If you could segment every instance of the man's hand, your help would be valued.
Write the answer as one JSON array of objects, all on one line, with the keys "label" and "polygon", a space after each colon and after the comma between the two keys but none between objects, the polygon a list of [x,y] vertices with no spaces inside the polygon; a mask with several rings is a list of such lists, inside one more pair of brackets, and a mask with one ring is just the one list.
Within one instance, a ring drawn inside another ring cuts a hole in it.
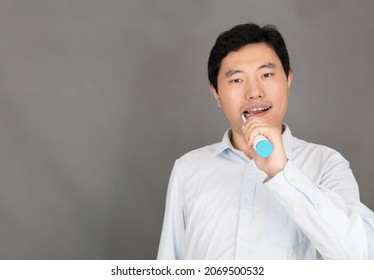
[{"label": "man's hand", "polygon": [[[272,126],[263,122],[261,119],[254,117],[249,117],[243,126],[243,133],[249,149],[249,153],[258,168],[263,171],[271,178],[283,170],[288,160],[286,156],[283,144],[282,137],[282,129],[279,127]],[[254,139],[257,135],[262,135],[266,137],[273,145],[274,149],[272,153],[269,157],[265,158],[259,157],[253,147],[253,143]]]}]

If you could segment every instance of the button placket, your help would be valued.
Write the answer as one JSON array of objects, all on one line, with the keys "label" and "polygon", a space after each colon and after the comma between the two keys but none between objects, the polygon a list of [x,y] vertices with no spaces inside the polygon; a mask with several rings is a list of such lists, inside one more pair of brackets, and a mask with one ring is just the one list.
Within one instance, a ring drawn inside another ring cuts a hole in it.
[{"label": "button placket", "polygon": [[251,223],[253,208],[253,202],[256,185],[256,169],[252,161],[247,164],[247,165],[244,171],[242,187],[241,196],[241,201],[238,227],[236,249],[236,259],[247,259],[249,255],[250,247],[250,233]]}]

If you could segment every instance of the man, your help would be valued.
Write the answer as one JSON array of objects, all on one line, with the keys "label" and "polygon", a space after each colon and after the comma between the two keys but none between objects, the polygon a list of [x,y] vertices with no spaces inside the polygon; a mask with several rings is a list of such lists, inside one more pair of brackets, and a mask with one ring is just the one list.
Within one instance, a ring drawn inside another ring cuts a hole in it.
[{"label": "man", "polygon": [[[286,45],[280,33],[272,26],[261,27],[250,23],[237,26],[221,34],[212,49],[209,57],[208,70],[211,92],[231,126],[224,136],[222,142],[190,152],[176,161],[169,183],[163,227],[157,259],[372,259],[374,255],[374,213],[360,202],[357,184],[347,161],[337,152],[324,146],[308,143],[293,136],[288,126],[283,123],[287,109],[292,77]],[[263,158],[258,155],[252,145],[257,135],[264,135],[274,147],[270,156]]]}]

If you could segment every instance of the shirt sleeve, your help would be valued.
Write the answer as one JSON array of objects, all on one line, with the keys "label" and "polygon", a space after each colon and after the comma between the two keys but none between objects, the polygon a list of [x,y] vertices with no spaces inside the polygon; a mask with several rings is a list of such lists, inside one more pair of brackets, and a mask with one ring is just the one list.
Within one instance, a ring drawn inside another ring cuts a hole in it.
[{"label": "shirt sleeve", "polygon": [[163,224],[159,246],[158,252],[157,259],[162,260],[170,260],[183,259],[183,244],[185,228],[183,209],[183,203],[182,194],[178,180],[177,161],[174,166],[170,177],[166,199],[165,211]]},{"label": "shirt sleeve", "polygon": [[324,259],[374,259],[374,213],[360,202],[357,184],[348,163],[339,153],[326,163],[322,170],[319,182],[312,182],[290,159],[286,165],[284,170],[264,184],[284,207],[291,217],[309,239]]}]

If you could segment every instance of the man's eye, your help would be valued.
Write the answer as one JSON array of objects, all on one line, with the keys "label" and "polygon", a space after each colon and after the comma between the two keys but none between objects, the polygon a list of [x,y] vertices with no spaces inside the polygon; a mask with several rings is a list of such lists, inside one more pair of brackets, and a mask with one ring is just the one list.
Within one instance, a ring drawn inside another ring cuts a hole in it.
[{"label": "man's eye", "polygon": [[238,83],[242,82],[242,79],[238,78],[236,79],[234,79],[229,82],[231,83]]},{"label": "man's eye", "polygon": [[271,73],[266,73],[262,75],[262,77],[267,78],[273,76],[273,74]]}]

